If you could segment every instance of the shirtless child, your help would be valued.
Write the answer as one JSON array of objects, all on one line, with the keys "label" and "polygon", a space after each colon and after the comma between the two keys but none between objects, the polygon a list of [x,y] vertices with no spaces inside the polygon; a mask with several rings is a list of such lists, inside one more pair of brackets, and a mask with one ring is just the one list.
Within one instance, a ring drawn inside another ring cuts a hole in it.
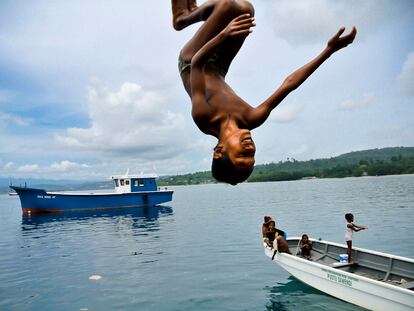
[{"label": "shirtless child", "polygon": [[197,22],[204,21],[196,33],[182,49],[179,55],[179,70],[184,87],[192,101],[192,116],[195,123],[202,132],[217,138],[218,142],[214,149],[212,165],[212,174],[218,180],[235,185],[247,179],[253,170],[256,148],[251,136],[251,131],[265,122],[271,112],[287,95],[298,87],[327,59],[335,52],[352,43],[356,35],[356,30],[354,26],[350,33],[341,37],[346,29],[342,27],[329,41],[325,49],[311,61],[288,76],[279,88],[266,100],[255,108],[251,106],[238,96],[225,81],[225,77],[231,63],[254,26],[254,7],[246,0],[208,0],[198,7],[195,0],[172,0],[173,26],[177,31]]}]

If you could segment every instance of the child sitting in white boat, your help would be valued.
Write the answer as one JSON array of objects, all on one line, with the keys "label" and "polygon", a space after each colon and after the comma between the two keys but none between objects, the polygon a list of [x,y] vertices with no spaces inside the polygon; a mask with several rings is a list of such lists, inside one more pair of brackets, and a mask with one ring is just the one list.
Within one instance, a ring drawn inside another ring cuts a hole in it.
[{"label": "child sitting in white boat", "polygon": [[303,234],[299,245],[300,251],[301,256],[308,258],[310,258],[311,254],[312,247],[312,243],[309,239],[308,235],[307,234]]}]

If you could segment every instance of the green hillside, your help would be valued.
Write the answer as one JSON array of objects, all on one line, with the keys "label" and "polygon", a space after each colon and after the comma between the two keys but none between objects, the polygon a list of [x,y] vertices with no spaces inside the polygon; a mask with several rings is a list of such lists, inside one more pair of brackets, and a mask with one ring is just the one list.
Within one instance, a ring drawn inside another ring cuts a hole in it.
[{"label": "green hillside", "polygon": [[400,156],[405,157],[414,157],[414,147],[388,147],[390,148],[374,149],[367,150],[361,151],[357,151],[344,154],[335,158],[346,161],[349,163],[356,163],[362,160],[374,160],[385,161],[391,159],[392,157],[396,157]]},{"label": "green hillside", "polygon": [[[394,147],[392,148],[385,148],[351,152],[327,159],[319,159],[304,161],[298,161],[294,159],[290,159],[276,163],[257,165],[247,182],[273,181],[296,180],[309,177],[326,178],[333,178],[367,176],[402,174],[410,174],[414,173],[414,147]],[[159,182],[160,186],[177,185],[189,185],[216,182],[209,171],[205,171],[189,174],[165,177],[161,178]]]}]

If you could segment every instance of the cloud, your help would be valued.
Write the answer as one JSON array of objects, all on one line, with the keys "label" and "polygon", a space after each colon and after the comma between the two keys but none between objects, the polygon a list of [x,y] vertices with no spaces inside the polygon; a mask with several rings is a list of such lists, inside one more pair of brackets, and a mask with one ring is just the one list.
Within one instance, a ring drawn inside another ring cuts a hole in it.
[{"label": "cloud", "polygon": [[4,89],[0,89],[0,103],[8,102],[12,99],[13,95],[14,95],[12,91]]},{"label": "cloud", "polygon": [[[150,2],[127,0],[120,5],[115,1],[110,1],[103,5],[101,1],[95,0],[87,1],[76,0],[68,2],[39,1],[35,4],[12,2],[1,5],[0,50],[1,58],[0,63],[11,64],[36,77],[37,83],[44,82],[48,86],[52,85],[59,90],[73,96],[73,86],[81,87],[85,78],[93,74],[109,76],[114,82],[117,76],[126,80],[130,77],[147,76],[149,72],[152,77],[147,77],[144,83],[154,83],[159,84],[166,67],[176,70],[176,64],[169,61],[176,60],[179,47],[174,44],[176,40],[170,34],[174,31],[170,24],[170,9],[160,10],[155,2]],[[122,71],[129,71],[127,77],[123,76]],[[155,46],[163,46],[156,50]],[[174,76],[178,76],[174,70]]]},{"label": "cloud", "polygon": [[14,164],[14,163],[10,161],[11,162],[6,163],[3,167],[5,170],[6,168],[6,170],[11,168]]},{"label": "cloud", "polygon": [[364,33],[376,31],[382,26],[407,11],[405,4],[409,2],[400,1],[395,3],[384,0],[351,1],[346,0],[338,1],[323,0],[303,1],[299,1],[281,0],[274,3],[273,10],[275,25],[274,27],[276,35],[284,39],[290,43],[299,44],[309,44],[325,42],[341,26],[351,27],[355,25]]},{"label": "cloud", "polygon": [[301,144],[300,146],[295,149],[289,151],[289,155],[294,156],[299,156],[305,153],[309,150],[309,147],[305,144]]},{"label": "cloud", "polygon": [[65,160],[64,161],[52,163],[49,167],[51,170],[56,171],[65,171],[74,169],[87,168],[90,166],[86,164],[81,164]]},{"label": "cloud", "polygon": [[295,103],[292,103],[288,104],[279,106],[271,113],[270,118],[269,120],[281,123],[286,123],[294,121],[298,116],[303,109],[303,105]]},{"label": "cloud", "polygon": [[386,145],[391,143],[396,146],[403,146],[405,145],[412,146],[412,142],[414,141],[414,127],[409,124],[393,123],[395,124],[390,124],[384,125],[384,124],[380,127],[369,130],[370,138],[374,139],[378,137],[380,138],[382,143]]},{"label": "cloud", "polygon": [[406,94],[410,96],[414,96],[414,52],[410,52],[407,58],[403,65],[402,70],[398,77],[400,83],[403,91]]},{"label": "cloud", "polygon": [[209,153],[213,153],[213,150],[215,146],[217,143],[217,139],[211,136],[206,136],[194,141],[194,143],[192,145],[192,150],[195,151],[201,151]]},{"label": "cloud", "polygon": [[[9,162],[3,166],[4,172],[11,174],[15,177],[29,177],[50,178],[57,179],[70,178],[100,178],[109,176],[113,172],[109,173],[103,171],[107,165],[104,163],[96,163],[92,165],[64,160],[62,161],[49,164],[27,164],[21,165],[15,169],[16,165],[14,162]],[[111,168],[115,167],[111,164]]]},{"label": "cloud", "polygon": [[167,102],[160,94],[144,90],[139,84],[125,82],[118,91],[112,92],[101,85],[98,81],[94,81],[89,88],[88,97],[88,110],[91,126],[87,128],[68,128],[65,135],[57,135],[56,139],[58,143],[73,149],[96,152],[103,152],[108,154],[128,157],[135,156],[141,159],[164,159],[180,153],[188,147],[186,139],[185,120],[183,115],[168,110]]},{"label": "cloud", "polygon": [[19,167],[18,170],[20,172],[28,172],[26,173],[34,172],[39,170],[39,165],[35,164],[30,164],[28,165],[24,165]]},{"label": "cloud", "polygon": [[7,122],[11,122],[19,126],[28,126],[30,122],[26,119],[25,119],[13,114],[4,113],[0,112],[0,121]]},{"label": "cloud", "polygon": [[346,111],[350,111],[359,109],[367,106],[374,102],[375,97],[373,93],[367,93],[362,96],[362,98],[355,100],[350,99],[346,100],[340,104],[340,109]]}]

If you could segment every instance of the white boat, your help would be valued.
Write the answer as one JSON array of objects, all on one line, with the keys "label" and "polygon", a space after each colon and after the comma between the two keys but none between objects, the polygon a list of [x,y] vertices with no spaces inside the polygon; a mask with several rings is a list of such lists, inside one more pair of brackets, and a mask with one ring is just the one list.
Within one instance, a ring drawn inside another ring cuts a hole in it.
[{"label": "white boat", "polygon": [[[342,300],[368,309],[381,311],[414,310],[414,259],[358,248],[353,248],[352,258],[356,262],[351,264],[339,262],[339,255],[346,254],[347,246],[326,241],[311,239],[313,246],[310,259],[297,255],[276,252],[265,244],[265,254],[299,280],[317,289]],[[287,239],[291,253],[298,254],[299,237]]]}]

